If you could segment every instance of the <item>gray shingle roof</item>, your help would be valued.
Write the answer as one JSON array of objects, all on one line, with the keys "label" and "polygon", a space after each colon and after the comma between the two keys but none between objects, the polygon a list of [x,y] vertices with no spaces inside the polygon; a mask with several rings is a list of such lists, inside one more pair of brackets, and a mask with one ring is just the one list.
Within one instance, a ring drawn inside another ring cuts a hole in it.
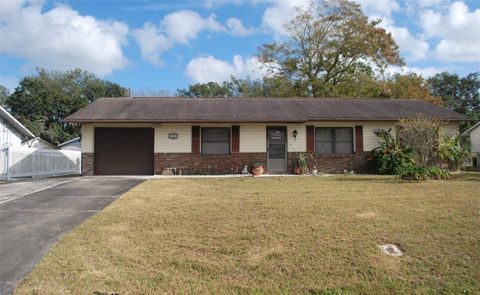
[{"label": "gray shingle roof", "polygon": [[95,122],[147,122],[151,123],[174,122],[251,122],[295,122],[318,121],[391,121],[420,114],[444,120],[458,121],[469,120],[468,117],[421,100],[407,99],[348,99],[326,98],[100,98],[84,108],[69,116],[65,121],[82,123]]}]

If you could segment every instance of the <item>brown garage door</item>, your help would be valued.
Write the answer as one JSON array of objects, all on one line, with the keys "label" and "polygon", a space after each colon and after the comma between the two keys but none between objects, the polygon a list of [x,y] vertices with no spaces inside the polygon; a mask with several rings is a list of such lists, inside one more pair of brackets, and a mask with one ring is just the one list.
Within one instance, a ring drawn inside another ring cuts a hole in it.
[{"label": "brown garage door", "polygon": [[154,170],[154,128],[100,128],[96,127],[95,131],[94,171],[95,175],[152,175]]}]

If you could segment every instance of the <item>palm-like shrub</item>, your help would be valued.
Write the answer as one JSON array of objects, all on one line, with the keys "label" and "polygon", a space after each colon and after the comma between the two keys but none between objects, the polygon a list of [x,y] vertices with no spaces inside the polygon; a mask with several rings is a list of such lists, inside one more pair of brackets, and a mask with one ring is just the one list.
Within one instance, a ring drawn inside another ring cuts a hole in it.
[{"label": "palm-like shrub", "polygon": [[458,133],[452,136],[448,136],[441,138],[438,151],[438,155],[440,159],[444,162],[448,163],[450,167],[454,170],[458,169],[461,162],[469,157],[471,153],[470,141],[466,140]]}]

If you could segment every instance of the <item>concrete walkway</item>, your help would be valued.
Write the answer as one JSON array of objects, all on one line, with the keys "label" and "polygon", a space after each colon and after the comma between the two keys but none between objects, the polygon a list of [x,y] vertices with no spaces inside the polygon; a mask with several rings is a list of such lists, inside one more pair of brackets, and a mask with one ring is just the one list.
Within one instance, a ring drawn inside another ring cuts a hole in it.
[{"label": "concrete walkway", "polygon": [[4,201],[0,205],[0,294],[11,294],[22,279],[32,270],[35,265],[48,251],[55,242],[66,232],[72,229],[104,208],[122,194],[143,181],[145,179],[114,177],[93,177],[89,178],[59,179],[49,179],[41,181],[0,184],[0,198]]}]

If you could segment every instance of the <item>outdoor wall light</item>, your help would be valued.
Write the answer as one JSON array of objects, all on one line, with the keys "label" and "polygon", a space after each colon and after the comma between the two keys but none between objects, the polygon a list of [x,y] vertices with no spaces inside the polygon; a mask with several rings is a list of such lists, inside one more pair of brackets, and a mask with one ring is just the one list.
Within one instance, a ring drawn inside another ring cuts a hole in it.
[{"label": "outdoor wall light", "polygon": [[293,133],[294,140],[296,140],[297,134],[298,136],[298,131],[296,130],[294,130]]}]

